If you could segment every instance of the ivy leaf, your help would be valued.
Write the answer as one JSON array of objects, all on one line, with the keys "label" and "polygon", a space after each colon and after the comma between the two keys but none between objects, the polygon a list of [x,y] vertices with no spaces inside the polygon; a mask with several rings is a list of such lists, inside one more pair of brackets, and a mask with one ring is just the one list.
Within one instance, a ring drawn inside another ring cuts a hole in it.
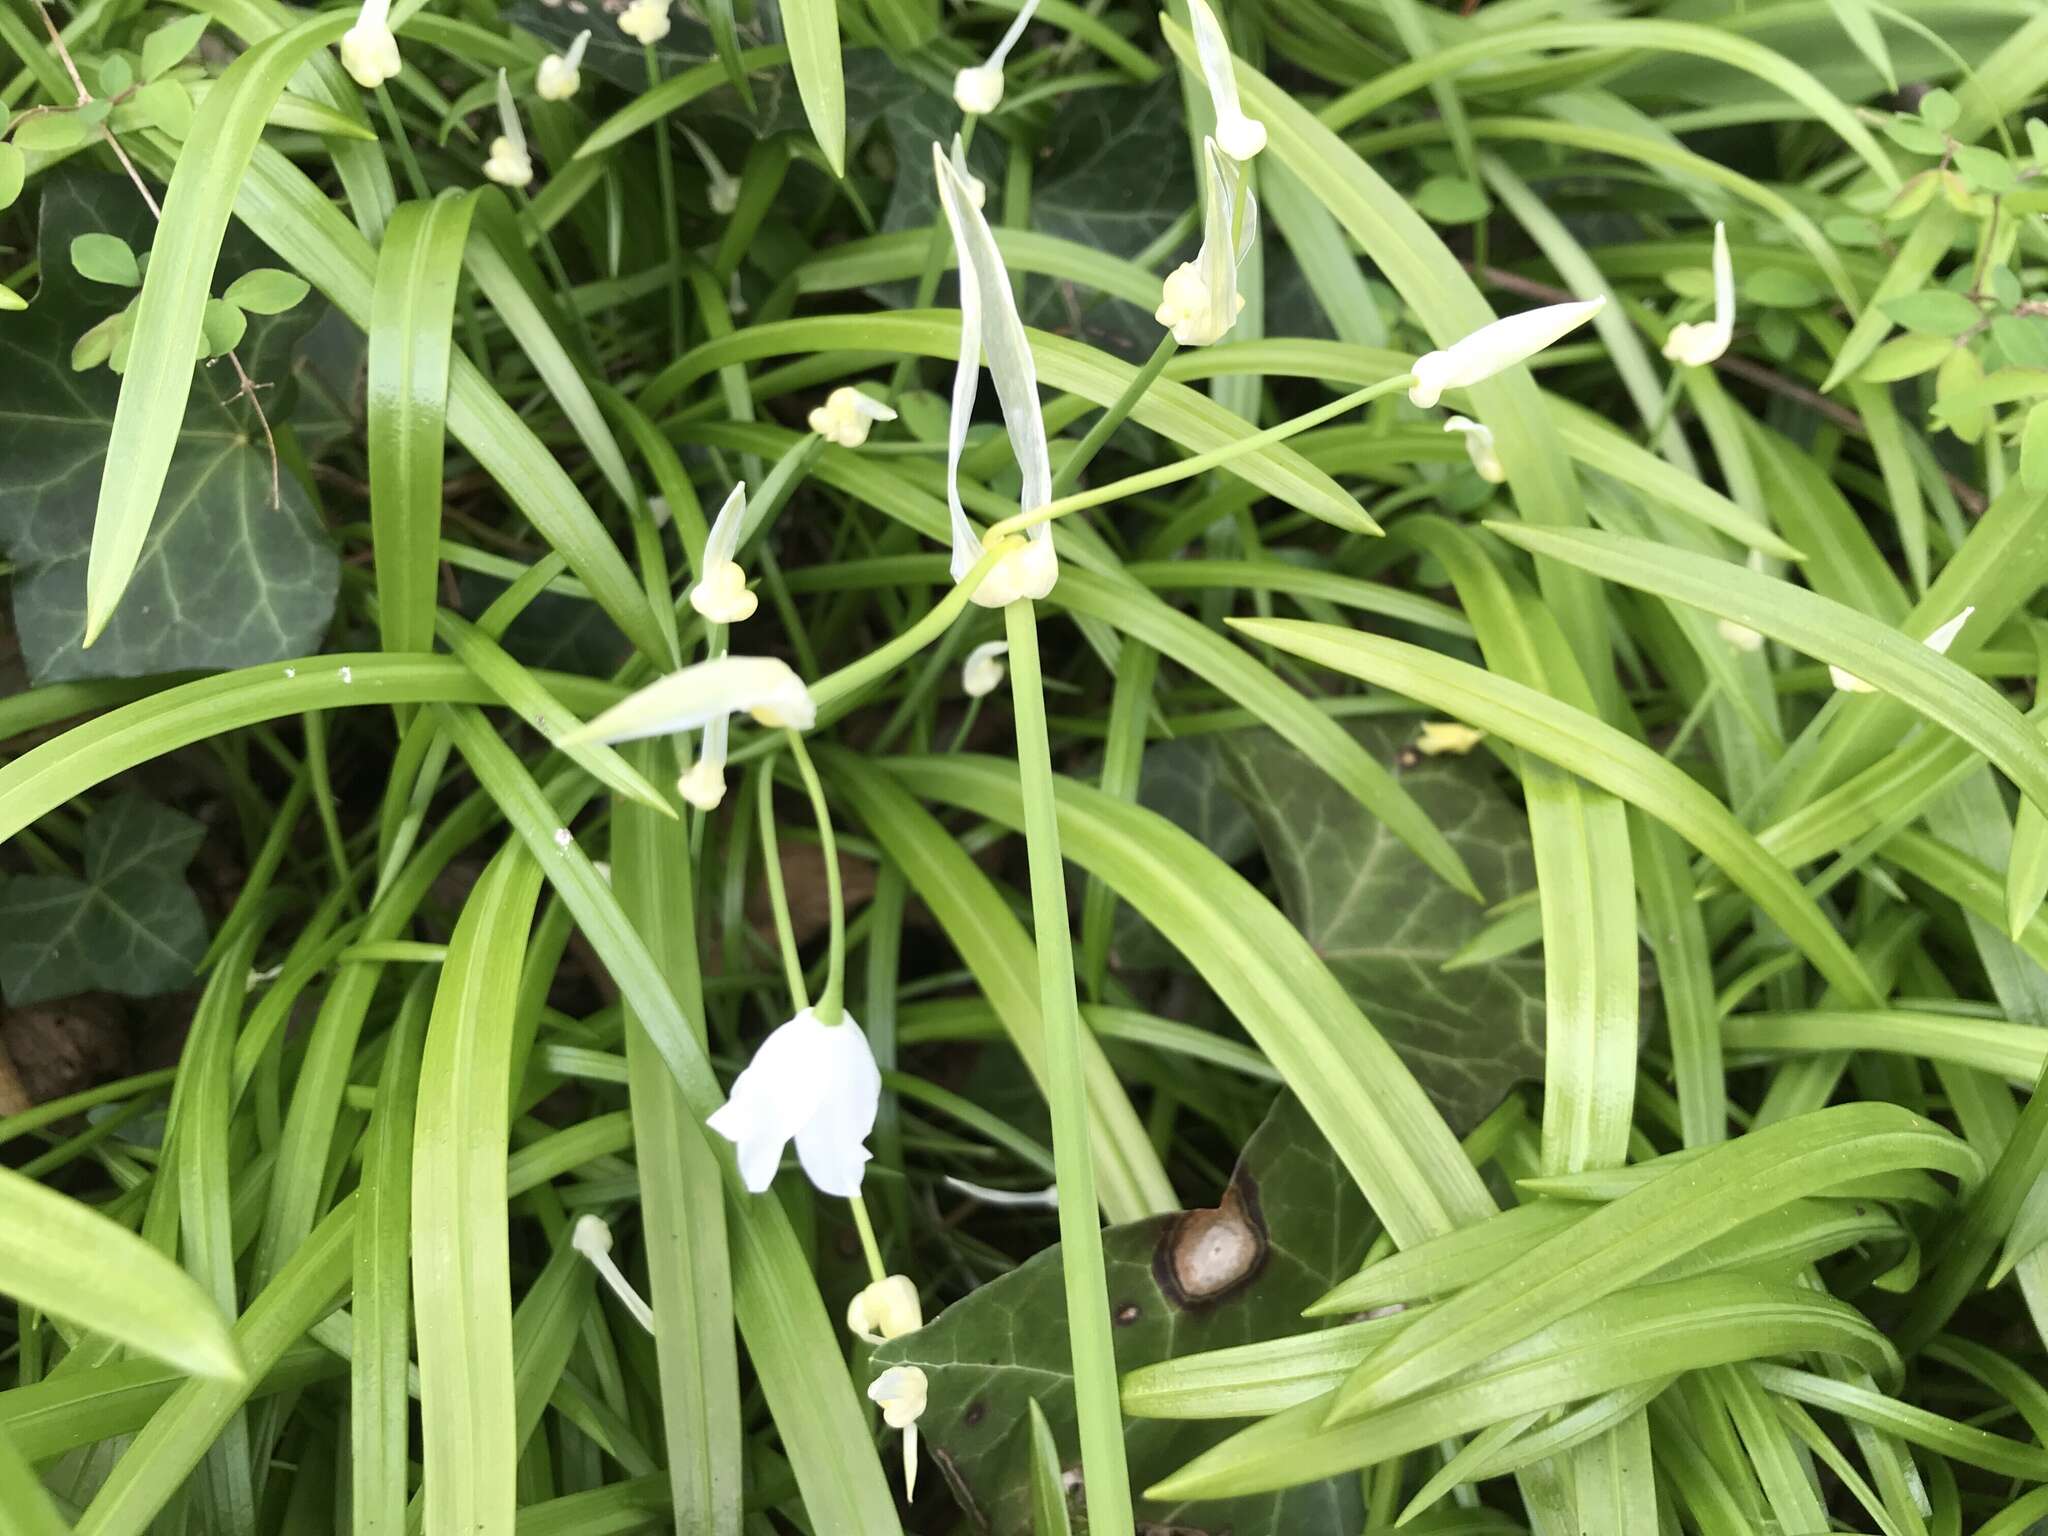
[{"label": "ivy leaf", "polygon": [[18,876],[0,882],[0,992],[15,1007],[94,989],[150,997],[190,983],[208,940],[206,920],[183,876],[204,835],[197,820],[139,795],[122,794],[105,803],[86,823],[85,879],[61,875]]},{"label": "ivy leaf", "polygon": [[[1375,1228],[1360,1194],[1298,1103],[1284,1095],[1246,1146],[1218,1207],[1111,1227],[1103,1235],[1118,1371],[1198,1352],[1300,1333],[1316,1285],[1356,1271]],[[1032,1531],[1032,1400],[1040,1406],[1065,1470],[1077,1467],[1078,1449],[1059,1247],[1054,1246],[953,1304],[924,1328],[877,1349],[871,1369],[915,1364],[928,1376],[929,1404],[918,1426],[974,1530],[990,1536],[1029,1536]],[[1287,1536],[1358,1529],[1362,1522],[1356,1476],[1246,1498],[1176,1504],[1137,1500],[1138,1529],[1190,1536]],[[1227,1421],[1131,1421],[1125,1427],[1133,1484],[1141,1488],[1240,1427]]]},{"label": "ivy leaf", "polygon": [[[104,370],[71,371],[73,346],[128,301],[129,293],[78,279],[66,255],[77,236],[114,235],[139,250],[151,240],[150,216],[124,178],[67,173],[42,182],[40,249],[43,285],[34,308],[0,329],[0,551],[18,567],[11,581],[16,630],[30,674],[37,683],[92,676],[136,676],[183,668],[222,669],[301,655],[318,648],[334,605],[339,562],[305,492],[291,475],[280,476],[280,505],[271,505],[273,464],[260,427],[226,367],[201,367],[154,522],[129,594],[96,645],[81,651],[85,572],[97,493],[120,382]],[[246,361],[258,383],[276,383],[286,375],[283,331],[259,343],[253,326]],[[256,242],[236,231],[223,251],[224,280],[255,264]],[[318,317],[310,313],[267,323],[300,333]],[[284,406],[272,394],[265,399],[275,426]],[[116,335],[112,362],[124,351]]]}]

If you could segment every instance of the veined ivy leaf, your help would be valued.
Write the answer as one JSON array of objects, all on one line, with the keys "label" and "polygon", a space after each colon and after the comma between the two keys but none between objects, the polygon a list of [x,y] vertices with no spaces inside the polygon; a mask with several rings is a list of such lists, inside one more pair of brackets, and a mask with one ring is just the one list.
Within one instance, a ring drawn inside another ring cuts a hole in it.
[{"label": "veined ivy leaf", "polygon": [[[13,583],[14,618],[28,669],[36,683],[92,676],[135,676],[175,669],[237,667],[316,651],[333,608],[339,561],[304,490],[288,474],[280,476],[281,505],[272,506],[273,459],[227,364],[201,366],[159,507],[129,593],[97,644],[82,651],[84,582],[93,515],[120,382],[102,368],[73,373],[70,355],[80,337],[129,301],[129,291],[82,280],[68,254],[82,234],[112,234],[140,252],[152,239],[150,216],[126,179],[79,174],[54,177],[42,185],[41,230],[42,284],[35,307],[0,330],[0,551],[18,567]],[[250,330],[241,355],[259,384],[282,381],[290,343],[318,316],[303,310]],[[259,263],[256,242],[232,235],[223,254],[222,282]],[[281,424],[283,405],[273,391],[264,398],[274,426]]]},{"label": "veined ivy leaf", "polygon": [[[1315,1322],[1300,1317],[1324,1274],[1341,1278],[1360,1262],[1375,1228],[1363,1199],[1297,1101],[1284,1095],[1246,1146],[1218,1207],[1117,1226],[1102,1234],[1119,1371],[1203,1351],[1301,1333]],[[915,1364],[929,1377],[929,1404],[917,1427],[975,1530],[991,1536],[1032,1536],[1031,1401],[1036,1400],[1054,1437],[1069,1488],[1077,1483],[1078,1450],[1059,1248],[1055,1246],[950,1306],[926,1327],[878,1349],[872,1369]],[[1284,1536],[1357,1530],[1362,1522],[1358,1482],[1353,1476],[1240,1499],[1182,1503],[1137,1502],[1138,1529],[1196,1536]],[[1239,1426],[1231,1423],[1131,1419],[1125,1423],[1133,1486],[1141,1488]]]},{"label": "veined ivy leaf", "polygon": [[61,875],[19,876],[0,881],[0,991],[13,1007],[95,990],[150,997],[189,984],[209,938],[204,915],[183,876],[204,835],[199,821],[139,795],[124,794],[107,801],[86,823],[85,879]]}]

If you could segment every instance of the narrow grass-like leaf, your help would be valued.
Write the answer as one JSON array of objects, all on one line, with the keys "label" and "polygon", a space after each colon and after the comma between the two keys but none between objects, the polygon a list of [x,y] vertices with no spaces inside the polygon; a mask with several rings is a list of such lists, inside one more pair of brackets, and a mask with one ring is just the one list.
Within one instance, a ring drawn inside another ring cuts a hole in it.
[{"label": "narrow grass-like leaf", "polygon": [[780,11],[798,91],[811,131],[833,175],[844,177],[846,148],[845,89],[841,62],[838,15],[835,0],[781,0]]}]

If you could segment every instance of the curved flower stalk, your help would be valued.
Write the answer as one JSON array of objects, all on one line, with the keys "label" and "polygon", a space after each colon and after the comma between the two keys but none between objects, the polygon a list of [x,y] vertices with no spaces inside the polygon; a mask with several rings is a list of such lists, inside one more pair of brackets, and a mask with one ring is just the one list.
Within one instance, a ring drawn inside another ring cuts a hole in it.
[{"label": "curved flower stalk", "polygon": [[343,34],[339,44],[339,56],[348,74],[364,89],[375,89],[402,71],[402,61],[395,36],[389,26],[389,0],[363,0],[356,22]]},{"label": "curved flower stalk", "polygon": [[1444,392],[1481,382],[1536,355],[1599,313],[1606,301],[1604,297],[1547,306],[1494,321],[1446,348],[1425,354],[1413,365],[1409,398],[1414,405],[1426,408],[1436,405]]},{"label": "curved flower stalk", "polygon": [[485,176],[497,184],[516,189],[525,187],[533,181],[534,171],[526,140],[511,93],[506,72],[502,67],[498,72],[497,104],[502,134],[492,141],[489,157],[483,168]]},{"label": "curved flower stalk", "polygon": [[632,0],[618,18],[619,29],[642,44],[650,47],[667,36],[672,25],[669,0]]},{"label": "curved flower stalk", "polygon": [[[943,147],[934,142],[933,157],[940,196],[958,256],[962,333],[951,401],[947,487],[952,533],[951,573],[956,583],[980,560],[984,549],[959,497],[959,469],[979,384],[981,358],[985,347],[1011,447],[1022,474],[1021,510],[1029,514],[1052,500],[1049,453],[1033,358],[1017,311],[1008,274],[993,235],[974,200],[963,167],[949,159]],[[971,600],[984,607],[1002,607],[1020,599],[1043,599],[1057,583],[1058,569],[1050,528],[1042,523],[1031,528],[1019,548],[1003,557],[977,587]]]},{"label": "curved flower stalk", "polygon": [[1713,257],[1714,305],[1713,318],[1709,321],[1676,324],[1671,328],[1662,351],[1666,358],[1685,366],[1706,366],[1719,359],[1727,350],[1732,341],[1735,306],[1734,282],[1724,223],[1716,222]]},{"label": "curved flower stalk", "polygon": [[1164,281],[1155,319],[1170,330],[1179,345],[1208,345],[1220,340],[1233,326],[1246,301],[1237,288],[1237,271],[1255,239],[1257,227],[1257,200],[1243,184],[1243,173],[1235,160],[1223,153],[1214,137],[1203,140],[1207,180],[1203,243],[1195,259],[1176,268]]},{"label": "curved flower stalk", "polygon": [[1267,144],[1267,132],[1263,124],[1243,112],[1234,76],[1234,64],[1229,42],[1215,13],[1204,0],[1189,0],[1193,37],[1216,119],[1214,137],[1224,153],[1241,162],[1254,158]]},{"label": "curved flower stalk", "polygon": [[566,101],[574,97],[580,88],[580,65],[592,34],[586,28],[574,38],[565,54],[551,54],[541,62],[536,74],[536,92],[543,100],[554,102]]},{"label": "curved flower stalk", "polygon": [[[1938,655],[1945,655],[1961,631],[1976,610],[1974,605],[1965,608],[1926,637],[1922,644]],[[1850,693],[1865,694],[1878,692],[1875,687],[1838,666],[1829,664],[1830,679],[1837,690]]]},{"label": "curved flower stalk", "polygon": [[868,1343],[877,1345],[919,1330],[924,1324],[917,1286],[904,1274],[891,1274],[870,1283],[849,1302],[846,1320],[849,1331]]},{"label": "curved flower stalk", "polygon": [[868,1388],[867,1396],[881,1408],[885,1425],[904,1431],[903,1451],[906,1499],[913,1499],[917,1471],[916,1424],[928,1403],[928,1378],[921,1368],[914,1366],[894,1366],[883,1371]]},{"label": "curved flower stalk", "polygon": [[682,131],[705,170],[707,177],[707,200],[713,212],[721,216],[731,214],[736,207],[741,191],[741,181],[727,171],[707,142],[691,128],[684,126]]},{"label": "curved flower stalk", "polygon": [[1005,87],[1003,67],[1009,55],[1036,11],[1040,0],[1027,0],[989,57],[980,65],[963,68],[956,73],[953,96],[961,111],[969,115],[986,115],[995,111],[1003,98]]},{"label": "curved flower stalk", "polygon": [[603,1219],[593,1214],[585,1214],[579,1218],[572,1230],[572,1247],[590,1263],[638,1323],[650,1334],[655,1333],[655,1318],[650,1306],[619,1268],[611,1256],[614,1243],[612,1231]]},{"label": "curved flower stalk", "polygon": [[827,1025],[807,1006],[769,1035],[735,1081],[726,1103],[707,1119],[708,1127],[736,1145],[742,1183],[754,1194],[768,1190],[786,1147],[793,1141],[803,1172],[822,1193],[850,1199],[859,1194],[869,1153],[864,1144],[877,1116],[881,1078],[865,1035],[850,1015],[842,1014],[840,1023]]},{"label": "curved flower stalk", "polygon": [[1470,461],[1481,478],[1490,483],[1504,483],[1507,473],[1498,455],[1495,439],[1491,429],[1462,415],[1447,419],[1443,430],[1462,434]]},{"label": "curved flower stalk", "polygon": [[808,424],[813,432],[842,447],[857,448],[864,444],[874,423],[897,420],[898,411],[852,386],[840,386],[832,391],[824,404],[809,413]]},{"label": "curved flower stalk", "polygon": [[977,646],[971,651],[962,667],[961,680],[963,691],[971,698],[982,698],[992,693],[1002,683],[1006,670],[1002,660],[1009,650],[1007,641],[990,641]]},{"label": "curved flower stalk", "polygon": [[758,609],[758,596],[748,589],[745,573],[734,558],[746,513],[746,485],[742,481],[734,486],[713,520],[704,549],[701,579],[691,587],[688,596],[693,609],[712,623],[730,625],[745,621]]}]

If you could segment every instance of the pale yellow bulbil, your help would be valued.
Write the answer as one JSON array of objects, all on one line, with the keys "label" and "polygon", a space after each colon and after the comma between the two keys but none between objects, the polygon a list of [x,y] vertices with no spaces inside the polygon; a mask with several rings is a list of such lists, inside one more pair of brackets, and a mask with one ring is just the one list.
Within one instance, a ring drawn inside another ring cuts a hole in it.
[{"label": "pale yellow bulbil", "polygon": [[917,1287],[906,1275],[894,1274],[873,1282],[856,1294],[849,1304],[846,1320],[849,1331],[869,1344],[880,1344],[916,1331],[924,1325]]}]

